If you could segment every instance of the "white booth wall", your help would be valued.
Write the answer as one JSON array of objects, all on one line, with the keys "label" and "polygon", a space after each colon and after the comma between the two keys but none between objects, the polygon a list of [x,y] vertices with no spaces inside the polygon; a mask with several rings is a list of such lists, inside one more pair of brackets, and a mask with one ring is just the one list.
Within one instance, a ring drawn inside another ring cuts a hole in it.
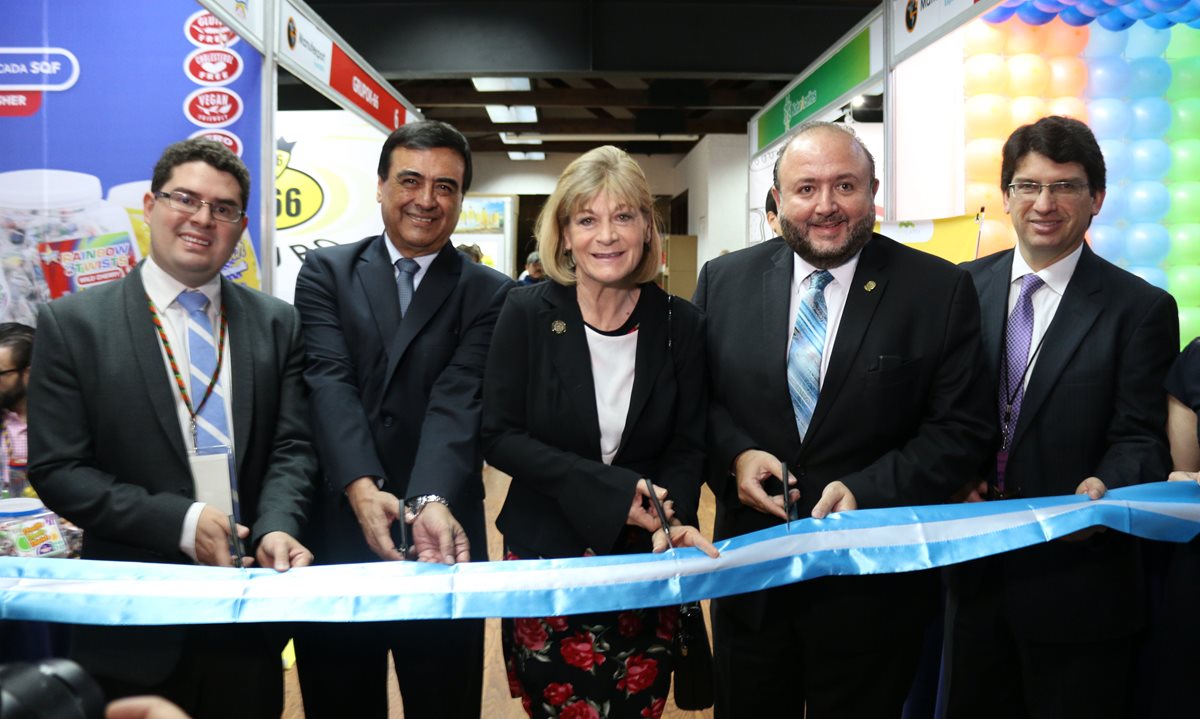
[{"label": "white booth wall", "polygon": [[720,254],[721,250],[732,251],[746,247],[746,224],[744,220],[747,197],[747,139],[745,135],[708,135],[677,165],[682,190],[688,190],[689,233],[698,236],[698,267]]}]

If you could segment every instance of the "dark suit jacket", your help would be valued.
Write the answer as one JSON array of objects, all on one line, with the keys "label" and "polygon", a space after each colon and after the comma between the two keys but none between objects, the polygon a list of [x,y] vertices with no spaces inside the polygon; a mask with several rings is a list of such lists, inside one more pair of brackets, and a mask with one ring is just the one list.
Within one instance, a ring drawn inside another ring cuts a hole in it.
[{"label": "dark suit jacket", "polygon": [[333,563],[375,561],[344,493],[346,485],[362,475],[383,478],[384,490],[403,498],[435,493],[447,498],[456,517],[468,531],[474,559],[487,559],[483,511],[482,458],[478,440],[483,368],[496,319],[512,280],[485,266],[466,262],[448,242],[430,265],[414,295],[406,317],[401,322],[394,271],[382,235],[345,245],[308,252],[297,280],[295,303],[303,320],[308,356],[305,378],[312,393],[310,402],[316,443],[326,482],[320,521],[312,524],[311,541],[321,547],[317,560]]},{"label": "dark suit jacket", "polygon": [[[669,297],[654,284],[643,284],[638,306],[639,320],[634,383],[620,447],[610,466],[602,462],[592,363],[575,289],[549,281],[512,291],[501,315],[488,359],[483,422],[485,453],[490,464],[514,476],[497,524],[508,542],[546,557],[580,556],[589,548],[601,555],[633,549],[624,540],[647,552],[649,535],[628,537],[625,523],[637,483],[642,476],[667,488],[680,521],[694,524],[703,469],[706,395],[703,348],[704,328],[701,312],[685,300]],[[562,322],[563,333],[553,332],[554,322]]]},{"label": "dark suit jacket", "polygon": [[[786,380],[789,296],[793,272],[793,251],[779,238],[709,261],[701,271],[694,301],[708,314],[708,354],[711,377],[709,481],[718,499],[716,535],[719,539],[777,525],[778,520],[741,505],[731,471],[734,458],[745,449],[760,448],[787,462],[800,484],[800,517],[808,517],[827,483],[840,479],[852,490],[860,509],[945,502],[966,476],[976,475],[991,443],[994,406],[985,390],[980,360],[979,315],[970,276],[942,260],[875,234],[861,252],[806,440],[800,441]],[[761,619],[762,593],[718,602],[752,626]],[[901,597],[878,597],[892,615]],[[783,491],[777,482],[770,493]]]},{"label": "dark suit jacket", "polygon": [[[30,479],[47,506],[84,529],[83,557],[92,559],[181,563],[192,562],[178,547],[185,514],[194,501],[194,489],[171,386],[138,267],[123,280],[56,301],[40,309],[29,390]],[[255,544],[267,532],[279,530],[298,538],[316,485],[316,460],[310,441],[302,377],[304,353],[298,316],[292,307],[270,296],[223,280],[221,291],[228,321],[232,368],[232,411],[240,511]],[[177,664],[182,629],[80,627],[74,638],[74,654],[87,668],[134,682],[156,683]]]},{"label": "dark suit jacket", "polygon": [[[1097,475],[1109,489],[1165,479],[1171,467],[1165,436],[1166,398],[1162,383],[1179,347],[1177,306],[1172,296],[1100,258],[1085,244],[1080,260],[1043,341],[1022,402],[1006,469],[1006,484],[1032,497],[1072,494],[1083,479]],[[1002,585],[1018,631],[1044,639],[1094,639],[1136,631],[1141,621],[1142,592],[1136,542],[1125,534],[1109,531],[1082,542],[1054,542],[978,564],[1003,579]],[[997,397],[1013,250],[964,264],[975,280],[982,311],[984,358],[991,395]],[[969,591],[974,585],[960,577],[955,589]],[[1081,607],[1087,607],[1086,620],[1080,618]]]}]

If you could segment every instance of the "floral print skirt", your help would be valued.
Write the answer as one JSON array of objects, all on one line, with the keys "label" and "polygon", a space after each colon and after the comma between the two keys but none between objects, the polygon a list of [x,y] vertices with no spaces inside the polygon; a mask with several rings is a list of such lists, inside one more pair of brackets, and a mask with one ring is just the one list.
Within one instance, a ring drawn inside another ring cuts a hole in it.
[{"label": "floral print skirt", "polygon": [[[553,617],[504,619],[501,625],[510,692],[514,698],[520,698],[529,717],[555,717],[559,719],[659,719],[665,707],[673,666],[672,648],[678,622],[678,606]],[[505,559],[518,559],[510,550]]]}]

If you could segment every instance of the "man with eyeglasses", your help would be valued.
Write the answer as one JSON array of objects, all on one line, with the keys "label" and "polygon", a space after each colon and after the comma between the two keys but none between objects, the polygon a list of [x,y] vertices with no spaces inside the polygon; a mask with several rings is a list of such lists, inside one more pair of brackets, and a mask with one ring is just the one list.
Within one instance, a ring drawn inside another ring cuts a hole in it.
[{"label": "man with eyeglasses", "polygon": [[[220,144],[193,138],[168,147],[158,161],[144,203],[144,218],[150,229],[150,256],[123,279],[66,297],[41,307],[29,389],[31,481],[46,505],[84,529],[83,558],[228,567],[251,563],[281,571],[311,563],[313,555],[297,540],[317,483],[317,465],[310,439],[303,378],[304,351],[298,313],[283,301],[228,281],[220,276],[246,226],[251,178],[243,162]],[[73,626],[70,656],[97,678],[109,699],[136,694],[158,694],[173,700],[194,717],[278,717],[283,709],[280,652],[286,639],[273,624],[146,627]]]},{"label": "man with eyeglasses", "polygon": [[[1085,232],[1105,200],[1105,163],[1097,142],[1087,125],[1065,117],[1048,117],[1017,129],[1003,146],[1001,188],[1018,239],[1016,248],[967,263],[980,298],[985,361],[996,390],[999,445],[987,478],[966,488],[971,500],[1080,494],[1096,501],[1112,488],[1165,479],[1170,468],[1165,432],[1166,416],[1165,375],[1179,348],[1177,306],[1172,296],[1097,256],[1085,242]],[[947,665],[949,669],[948,717],[1128,717],[1134,651],[1143,623],[1144,598],[1137,540],[1128,535],[1093,527],[1056,541],[962,565],[949,572]]]}]

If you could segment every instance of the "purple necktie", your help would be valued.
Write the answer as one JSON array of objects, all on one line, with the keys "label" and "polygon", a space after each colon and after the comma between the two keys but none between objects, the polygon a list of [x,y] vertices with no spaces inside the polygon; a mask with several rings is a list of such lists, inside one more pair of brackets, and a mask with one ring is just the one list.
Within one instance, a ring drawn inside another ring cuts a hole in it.
[{"label": "purple necktie", "polygon": [[1003,444],[997,464],[997,488],[1003,492],[1006,461],[1023,400],[1025,376],[1030,362],[1029,354],[1033,332],[1034,314],[1032,303],[1032,295],[1044,285],[1044,281],[1034,273],[1023,275],[1021,289],[1016,303],[1008,319],[1005,340],[1005,369],[1000,388],[999,405]]}]

